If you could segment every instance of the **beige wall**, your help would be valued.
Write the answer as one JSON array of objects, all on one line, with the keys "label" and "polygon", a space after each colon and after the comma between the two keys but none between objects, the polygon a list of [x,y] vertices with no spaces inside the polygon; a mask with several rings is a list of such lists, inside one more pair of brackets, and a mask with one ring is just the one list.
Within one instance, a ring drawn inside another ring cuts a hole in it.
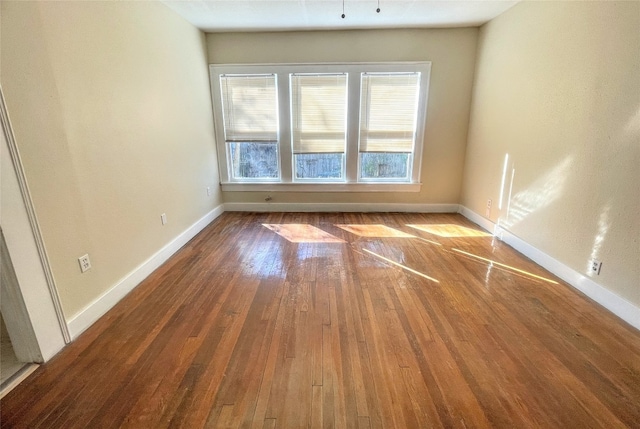
[{"label": "beige wall", "polygon": [[[636,305],[640,305],[640,65],[640,2],[523,2],[481,28],[464,179],[463,205],[483,215],[487,198],[494,199],[491,220],[498,221],[515,235],[581,273],[587,273],[588,260],[593,257],[603,261],[602,272],[593,280]],[[507,195],[512,169],[515,173],[508,212],[506,197],[502,211],[497,208],[505,153],[511,156],[506,189]]]},{"label": "beige wall", "polygon": [[[23,2],[1,1],[1,80],[10,116],[66,317],[71,318],[170,241],[220,203],[204,35],[158,2]],[[77,257],[90,253],[93,269],[80,275]],[[167,213],[169,223],[164,227],[160,224],[160,213]],[[206,186],[211,186],[214,195],[207,197]]]},{"label": "beige wall", "polygon": [[[303,203],[307,202],[402,203],[426,204],[431,203],[459,203],[469,112],[478,29],[474,28],[457,29],[341,31],[280,32],[270,33],[221,33],[207,34],[208,59],[211,64],[283,63],[359,62],[410,61],[432,61],[421,179],[423,185],[420,193],[351,193],[347,194],[311,193],[269,193],[275,202]],[[267,193],[239,192],[224,192],[224,202],[263,202]]]}]

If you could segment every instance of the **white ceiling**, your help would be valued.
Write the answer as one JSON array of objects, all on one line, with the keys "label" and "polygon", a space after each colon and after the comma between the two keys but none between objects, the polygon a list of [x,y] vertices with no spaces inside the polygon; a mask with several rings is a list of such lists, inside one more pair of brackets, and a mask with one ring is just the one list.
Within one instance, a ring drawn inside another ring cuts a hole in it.
[{"label": "white ceiling", "polygon": [[344,0],[344,12],[346,17],[342,20],[343,0],[160,0],[202,31],[210,32],[339,29],[386,28],[421,28],[478,26],[494,18],[516,4],[519,0],[500,1],[490,0],[379,0],[380,14],[376,12],[378,0]]}]

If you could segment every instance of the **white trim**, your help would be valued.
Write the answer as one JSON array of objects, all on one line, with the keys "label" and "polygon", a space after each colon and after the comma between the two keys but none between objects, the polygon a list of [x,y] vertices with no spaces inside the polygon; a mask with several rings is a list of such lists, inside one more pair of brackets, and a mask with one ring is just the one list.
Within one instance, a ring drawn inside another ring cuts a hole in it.
[{"label": "white trim", "polygon": [[371,204],[363,203],[241,203],[238,202],[234,203],[224,203],[225,211],[279,212],[403,212],[426,213],[456,213],[458,210],[458,204],[410,204],[376,203]]},{"label": "white trim", "polygon": [[66,343],[70,343],[70,337],[63,310],[53,274],[49,261],[31,196],[23,166],[18,148],[16,144],[3,93],[0,86],[0,117],[13,164],[31,227],[33,236],[37,247],[40,260],[51,296],[62,334]]},{"label": "white trim", "polygon": [[421,183],[377,183],[373,182],[361,183],[258,183],[234,183],[227,182],[221,184],[222,191],[229,192],[242,192],[246,191],[255,192],[395,192],[419,192],[422,185]]},{"label": "white trim", "polygon": [[16,356],[19,362],[44,362],[40,349],[38,341],[34,331],[30,316],[24,301],[17,276],[2,232],[0,227],[0,257],[1,261],[0,272],[2,281],[0,287],[0,310]]},{"label": "white trim", "polygon": [[496,224],[461,205],[459,213],[488,231],[493,231],[494,235],[521,253],[563,280],[634,327],[640,330],[640,308],[584,275],[552,257]]},{"label": "white trim", "polygon": [[[0,134],[2,170],[2,195],[1,201],[2,226],[8,250],[11,256],[21,296],[30,320],[19,323],[30,323],[34,332],[42,361],[46,361],[55,355],[70,339],[66,322],[49,262],[21,160],[2,91],[0,85],[0,120],[2,129]],[[3,305],[18,306],[21,304],[9,300]]]},{"label": "white trim", "polygon": [[495,225],[492,221],[474,212],[467,208],[462,205],[461,204],[458,212],[468,219],[477,225],[481,227],[487,231],[493,233]]},{"label": "white trim", "polygon": [[219,205],[214,209],[192,225],[135,269],[124,277],[110,289],[96,299],[72,318],[68,324],[72,339],[76,338],[109,310],[161,265],[190,240],[224,212],[224,205]]}]

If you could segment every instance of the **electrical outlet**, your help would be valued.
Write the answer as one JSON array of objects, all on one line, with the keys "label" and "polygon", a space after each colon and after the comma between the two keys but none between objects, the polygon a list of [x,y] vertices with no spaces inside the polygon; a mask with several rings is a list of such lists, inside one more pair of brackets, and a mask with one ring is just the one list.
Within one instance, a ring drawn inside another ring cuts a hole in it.
[{"label": "electrical outlet", "polygon": [[78,259],[81,271],[83,273],[91,269],[91,264],[88,253],[78,258]]},{"label": "electrical outlet", "polygon": [[164,213],[160,215],[161,219],[162,225],[165,225],[167,222],[167,215]]},{"label": "electrical outlet", "polygon": [[489,199],[487,201],[486,209],[485,213],[487,218],[490,218],[491,213],[492,201],[493,200]]},{"label": "electrical outlet", "polygon": [[208,187],[206,189],[207,196],[211,196],[211,189],[212,188]]},{"label": "electrical outlet", "polygon": [[595,259],[592,259],[590,262],[591,274],[595,275],[599,275],[601,271],[602,266],[602,262]]}]

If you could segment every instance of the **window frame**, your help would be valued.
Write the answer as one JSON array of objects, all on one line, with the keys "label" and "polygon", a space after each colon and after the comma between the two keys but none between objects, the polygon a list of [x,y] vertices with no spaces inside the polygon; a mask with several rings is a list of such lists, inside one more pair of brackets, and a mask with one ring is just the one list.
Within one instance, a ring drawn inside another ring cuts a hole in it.
[{"label": "window frame", "polygon": [[[419,192],[421,188],[420,178],[429,93],[431,61],[416,62],[357,63],[257,64],[210,64],[210,76],[216,143],[218,154],[220,181],[223,191],[308,192]],[[361,77],[363,73],[406,73],[408,72],[420,72],[420,81],[414,149],[411,155],[411,173],[408,181],[359,179],[360,171],[359,141],[360,137]],[[306,180],[295,179],[291,121],[292,117],[290,79],[291,74],[311,74],[334,73],[347,73],[347,124],[344,169],[344,180]],[[237,180],[231,175],[224,132],[220,83],[219,76],[233,74],[275,74],[278,112],[278,140],[277,144],[279,175],[278,180],[250,179]]]}]

